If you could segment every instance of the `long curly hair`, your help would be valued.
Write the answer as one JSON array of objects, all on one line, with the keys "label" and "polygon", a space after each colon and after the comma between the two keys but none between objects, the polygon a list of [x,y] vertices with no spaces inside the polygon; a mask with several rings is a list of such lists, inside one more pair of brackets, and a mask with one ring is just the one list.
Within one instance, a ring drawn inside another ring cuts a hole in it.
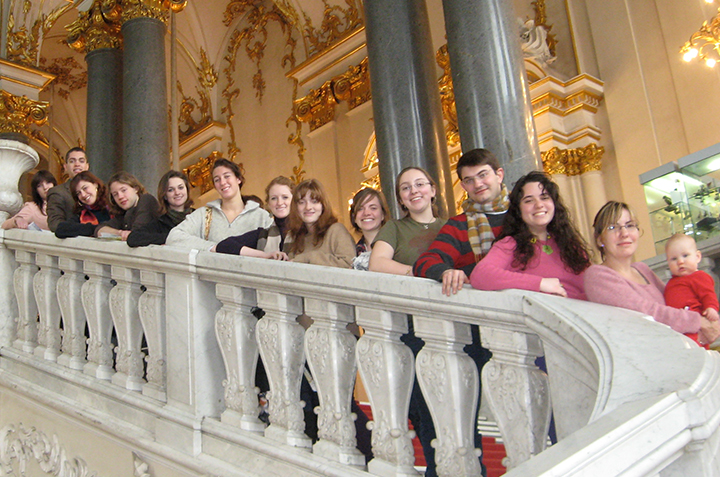
[{"label": "long curly hair", "polygon": [[558,186],[545,173],[538,171],[533,171],[518,180],[509,196],[510,205],[505,218],[501,234],[494,241],[498,241],[506,237],[513,237],[516,242],[512,266],[524,270],[535,254],[534,237],[521,215],[520,205],[524,194],[523,187],[529,183],[539,183],[541,187],[550,197],[554,204],[554,215],[547,227],[547,232],[555,241],[559,248],[561,259],[567,268],[578,274],[588,268],[591,264],[587,245],[575,227],[570,218],[569,213],[560,196]]},{"label": "long curly hair", "polygon": [[293,192],[293,198],[289,217],[288,234],[292,236],[292,242],[288,245],[289,249],[287,252],[298,254],[303,252],[305,244],[305,239],[309,232],[307,226],[303,221],[298,211],[297,204],[299,200],[305,197],[309,191],[311,198],[318,201],[322,204],[323,210],[315,225],[315,236],[313,245],[317,246],[322,243],[327,232],[331,225],[339,221],[333,212],[332,207],[321,183],[315,179],[311,179],[303,182],[298,185]]},{"label": "long curly hair", "polygon": [[[107,198],[107,189],[103,181],[87,170],[77,174],[70,182],[70,190],[75,202],[75,213],[79,214],[85,207],[88,207],[93,210],[104,210],[108,209]],[[92,206],[86,206],[79,200],[77,190],[78,186],[81,181],[89,182],[98,186],[96,201]]]}]

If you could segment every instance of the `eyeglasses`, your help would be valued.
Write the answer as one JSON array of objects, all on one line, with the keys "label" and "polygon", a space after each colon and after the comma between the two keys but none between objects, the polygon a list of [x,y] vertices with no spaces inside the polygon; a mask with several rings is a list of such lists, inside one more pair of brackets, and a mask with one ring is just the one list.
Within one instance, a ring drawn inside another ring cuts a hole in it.
[{"label": "eyeglasses", "polygon": [[416,189],[420,190],[430,185],[430,181],[417,181],[411,184],[404,184],[399,187],[400,192],[403,193],[407,193],[411,191],[413,187]]},{"label": "eyeglasses", "polygon": [[486,171],[488,170],[484,171],[483,171],[478,174],[474,176],[469,176],[464,178],[461,182],[466,186],[473,186],[478,180],[482,182],[483,181],[489,176],[492,171]]},{"label": "eyeglasses", "polygon": [[606,227],[606,231],[610,233],[620,233],[623,228],[629,233],[638,232],[639,228],[637,224],[631,222],[624,225],[616,224],[612,224]]}]

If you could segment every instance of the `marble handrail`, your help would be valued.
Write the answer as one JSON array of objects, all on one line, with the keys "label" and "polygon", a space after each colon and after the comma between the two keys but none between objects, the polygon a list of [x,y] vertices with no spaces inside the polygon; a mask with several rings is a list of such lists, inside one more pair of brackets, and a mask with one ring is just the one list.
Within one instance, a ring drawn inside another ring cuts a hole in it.
[{"label": "marble handrail", "polygon": [[[234,439],[234,446],[269,456],[275,450],[255,448],[251,441],[274,442],[294,451],[272,456],[308,468],[333,463],[328,475],[356,475],[365,465],[357,451],[349,399],[358,368],[371,401],[374,458],[366,470],[375,475],[418,475],[413,467],[412,434],[407,427],[408,400],[415,370],[437,427],[436,456],[440,476],[479,475],[472,430],[479,383],[476,369],[461,348],[470,341],[470,325],[479,325],[484,346],[494,354],[483,370],[483,392],[497,420],[506,445],[510,475],[557,475],[558,469],[581,468],[647,468],[656,472],[688,465],[704,476],[714,463],[720,407],[720,357],[690,345],[685,337],[630,311],[521,291],[483,292],[467,289],[450,298],[441,295],[439,285],[427,280],[158,247],[131,250],[123,243],[84,238],[60,240],[49,234],[13,230],[0,232],[0,280],[13,281],[15,294],[0,315],[3,359],[17,360],[18,369],[35,366],[43,372],[73,382],[76,389],[89,394],[103,392],[113,404],[101,408],[108,416],[140,425],[158,444],[196,456],[198,442]],[[318,441],[313,445],[305,434],[299,388],[306,357],[319,394]],[[261,355],[270,381],[270,427],[257,420],[257,399],[253,375]],[[416,334],[427,342],[416,361],[398,337],[407,330],[407,315],[412,316]],[[545,452],[551,405],[560,442]],[[357,342],[345,325],[355,322],[367,331]],[[315,321],[306,331],[294,318],[302,313]],[[539,371],[533,362],[545,354],[549,376]],[[90,334],[86,353],[83,341],[86,322]],[[669,434],[647,431],[647,426],[659,426]],[[68,375],[64,369],[82,373],[83,378]],[[203,452],[213,453],[211,445],[202,445]]]}]

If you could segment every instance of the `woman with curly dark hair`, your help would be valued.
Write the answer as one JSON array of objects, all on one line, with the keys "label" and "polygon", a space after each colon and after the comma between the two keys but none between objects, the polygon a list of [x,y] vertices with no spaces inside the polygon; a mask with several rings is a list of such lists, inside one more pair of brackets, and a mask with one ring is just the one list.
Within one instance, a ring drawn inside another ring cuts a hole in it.
[{"label": "woman with curly dark hair", "polygon": [[544,172],[534,171],[519,179],[509,197],[510,204],[502,230],[489,253],[473,270],[470,280],[473,287],[484,290],[520,289],[540,292],[578,299],[586,299],[583,283],[583,273],[591,265],[586,244],[574,226],[560,197],[558,187]]}]

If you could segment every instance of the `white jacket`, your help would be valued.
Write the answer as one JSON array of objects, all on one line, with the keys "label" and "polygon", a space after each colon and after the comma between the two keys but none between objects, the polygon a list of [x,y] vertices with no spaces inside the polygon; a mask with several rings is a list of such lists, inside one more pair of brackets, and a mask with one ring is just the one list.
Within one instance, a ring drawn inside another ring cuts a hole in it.
[{"label": "white jacket", "polygon": [[[272,216],[266,211],[260,208],[259,204],[253,201],[246,201],[244,210],[230,223],[220,207],[222,201],[214,200],[187,216],[184,221],[172,229],[167,238],[166,244],[172,246],[188,249],[195,249],[203,251],[208,251],[215,245],[226,238],[243,234],[258,228],[269,228],[274,222]],[[208,208],[212,211],[212,219],[207,240],[205,238],[205,222]]]}]

